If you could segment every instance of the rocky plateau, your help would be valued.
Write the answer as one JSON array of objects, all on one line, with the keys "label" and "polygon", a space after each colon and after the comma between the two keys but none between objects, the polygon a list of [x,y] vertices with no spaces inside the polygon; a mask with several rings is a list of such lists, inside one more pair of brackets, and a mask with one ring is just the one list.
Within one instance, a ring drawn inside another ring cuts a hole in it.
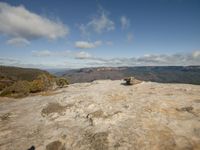
[{"label": "rocky plateau", "polygon": [[4,98],[0,98],[0,150],[29,150],[31,147],[37,150],[200,150],[200,86],[188,84],[174,84],[150,82],[144,82],[131,86],[124,85],[122,80],[98,80],[90,83],[80,83],[72,84],[65,88],[39,94],[20,99]]}]

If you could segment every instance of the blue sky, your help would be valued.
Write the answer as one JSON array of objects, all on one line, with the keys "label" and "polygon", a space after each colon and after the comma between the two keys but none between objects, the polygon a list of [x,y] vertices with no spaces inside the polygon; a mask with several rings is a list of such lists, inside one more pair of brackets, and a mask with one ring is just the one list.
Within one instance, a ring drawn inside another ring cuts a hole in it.
[{"label": "blue sky", "polygon": [[61,0],[57,1],[49,0],[0,0],[0,65],[11,65],[25,67],[48,68],[74,68],[104,66],[128,66],[171,65],[200,65],[200,0],[125,0],[121,1],[111,0]]}]

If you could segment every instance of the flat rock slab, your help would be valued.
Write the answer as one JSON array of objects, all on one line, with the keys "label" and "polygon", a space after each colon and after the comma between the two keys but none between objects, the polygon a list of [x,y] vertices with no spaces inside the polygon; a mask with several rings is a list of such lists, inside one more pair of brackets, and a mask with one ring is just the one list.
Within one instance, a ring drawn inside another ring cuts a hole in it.
[{"label": "flat rock slab", "polygon": [[196,85],[182,84],[164,84],[149,82],[143,82],[139,84],[131,86],[124,86],[122,81],[99,80],[89,83],[81,83],[69,85],[69,87],[55,91],[50,94],[33,96],[20,99],[0,98],[0,150],[27,150],[34,147],[37,150],[129,150],[200,150],[200,86]]}]

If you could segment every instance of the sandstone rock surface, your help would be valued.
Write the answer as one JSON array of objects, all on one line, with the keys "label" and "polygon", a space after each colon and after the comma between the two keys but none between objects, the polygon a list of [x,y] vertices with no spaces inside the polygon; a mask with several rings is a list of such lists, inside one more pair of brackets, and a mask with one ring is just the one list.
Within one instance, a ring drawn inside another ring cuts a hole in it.
[{"label": "sandstone rock surface", "polygon": [[131,86],[126,86],[121,84],[123,81],[98,80],[91,83],[82,83],[69,85],[69,87],[55,91],[51,93],[28,97],[21,99],[0,98],[0,150],[26,150],[33,146],[38,150],[200,150],[200,86],[196,85],[182,84],[164,84],[149,82],[144,82]]}]

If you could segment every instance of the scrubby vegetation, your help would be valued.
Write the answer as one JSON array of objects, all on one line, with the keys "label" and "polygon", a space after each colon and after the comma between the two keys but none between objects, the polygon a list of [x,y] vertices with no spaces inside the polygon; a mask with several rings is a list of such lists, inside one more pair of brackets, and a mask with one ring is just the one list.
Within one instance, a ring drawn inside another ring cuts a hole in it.
[{"label": "scrubby vegetation", "polygon": [[6,96],[18,98],[19,97],[23,97],[27,96],[30,92],[30,82],[26,81],[19,81],[10,86],[4,89],[0,95],[2,96]]},{"label": "scrubby vegetation", "polygon": [[53,86],[54,79],[51,77],[44,74],[42,74],[38,76],[37,79],[32,81],[31,84],[30,92],[33,93],[39,92],[47,90]]},{"label": "scrubby vegetation", "polygon": [[2,76],[1,75],[0,86],[0,91],[2,91],[0,94],[0,96],[13,97],[17,98],[22,97],[24,97],[30,94],[31,93],[35,93],[45,91],[52,89],[53,89],[54,85],[56,85],[61,88],[68,84],[68,82],[66,79],[62,78],[57,78],[48,73],[44,72],[35,77],[34,76],[34,80],[16,80],[18,81],[11,80]]},{"label": "scrubby vegetation", "polygon": [[61,88],[69,84],[67,80],[64,78],[59,78],[55,80],[57,81],[56,82],[57,86],[59,86]]},{"label": "scrubby vegetation", "polygon": [[14,82],[10,79],[0,75],[0,91],[9,86],[13,84]]},{"label": "scrubby vegetation", "polygon": [[4,89],[5,87],[3,83],[0,83],[0,91]]}]

